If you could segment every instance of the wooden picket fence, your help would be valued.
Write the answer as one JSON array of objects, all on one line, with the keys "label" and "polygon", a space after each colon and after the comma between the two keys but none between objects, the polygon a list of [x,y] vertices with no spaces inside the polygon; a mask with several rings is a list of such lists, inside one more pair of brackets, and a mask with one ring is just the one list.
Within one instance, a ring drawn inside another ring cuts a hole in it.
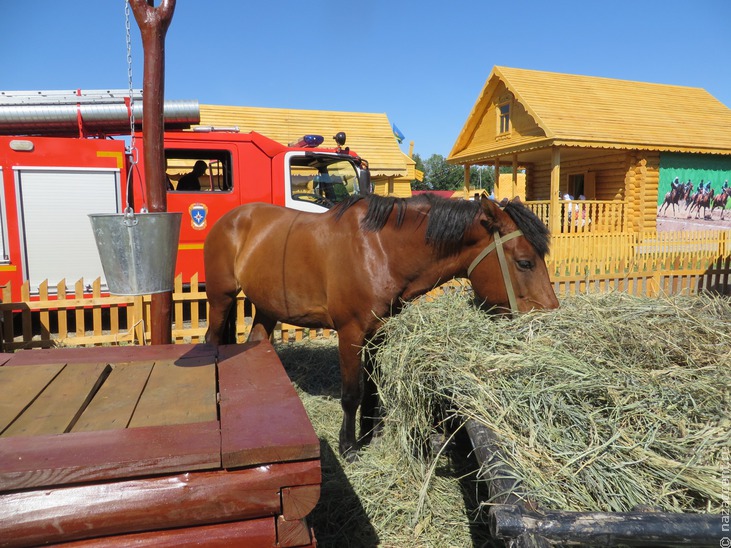
[{"label": "wooden picket fence", "polygon": [[[573,255],[565,248],[573,242],[559,242],[546,261],[556,294],[560,297],[587,292],[621,291],[640,296],[671,294],[693,295],[706,290],[731,296],[731,252],[728,231],[714,235],[685,235],[685,239],[658,234],[643,240],[624,243],[605,235],[593,235],[594,241],[584,242],[587,251],[575,242]],[[102,294],[101,280],[97,279],[89,286],[82,280],[75,282],[73,291],[68,291],[65,279],[52,288],[44,281],[37,294],[31,295],[29,283],[23,284],[21,302],[10,302],[11,287],[3,287],[0,309],[3,351],[61,346],[79,346],[148,344],[150,339],[150,296],[119,296]],[[175,343],[198,343],[204,341],[208,311],[206,296],[196,274],[185,285],[180,275],[175,280],[173,294],[172,338]],[[311,338],[329,338],[336,335],[332,330],[306,329],[281,323],[274,332],[274,339],[288,342]],[[248,335],[254,310],[242,293],[237,300],[236,340],[243,343]],[[434,290],[430,296],[439,292],[469,289],[468,282],[457,280]]]},{"label": "wooden picket fence", "polygon": [[[24,283],[21,289],[21,302],[11,302],[11,285],[2,288],[0,311],[3,351],[51,347],[148,344],[151,336],[150,306],[151,296],[119,296],[102,293],[102,281],[98,278],[89,285],[82,279],[77,281],[72,292],[68,291],[66,281],[62,280],[51,289],[47,281],[41,283],[37,294],[31,295],[29,282]],[[196,274],[184,285],[181,274],[175,278],[173,292],[172,339],[174,343],[203,343],[207,325],[208,306],[205,292],[201,288]],[[278,324],[273,337],[284,342],[299,341],[305,338],[330,338],[335,332],[327,329],[307,329],[287,324]],[[237,314],[236,334],[238,343],[245,341],[248,336],[254,309],[241,293],[236,300]]]},{"label": "wooden picket fence", "polygon": [[578,268],[568,272],[560,265],[555,268],[565,271],[563,275],[553,275],[552,279],[555,291],[559,298],[574,294],[619,291],[638,296],[654,297],[662,295],[694,295],[707,291],[723,295],[731,296],[731,256],[727,255],[703,262],[696,259],[684,259],[678,256],[652,260],[648,259],[627,265],[621,263],[609,268],[609,272],[596,272],[587,267],[582,271]]},{"label": "wooden picket fence", "polygon": [[644,234],[641,238],[634,234],[609,234],[557,235],[552,236],[550,256],[546,258],[547,266],[557,294],[561,296],[583,292],[618,290],[636,295],[653,296],[661,294],[695,294],[699,292],[712,290],[723,294],[729,294],[729,259],[731,255],[731,230],[708,230],[681,232],[654,232]]}]

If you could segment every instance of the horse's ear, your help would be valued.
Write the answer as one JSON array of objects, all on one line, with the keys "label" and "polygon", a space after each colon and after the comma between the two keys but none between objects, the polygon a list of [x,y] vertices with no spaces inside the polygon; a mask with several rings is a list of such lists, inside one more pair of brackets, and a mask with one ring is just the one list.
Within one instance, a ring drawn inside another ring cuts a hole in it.
[{"label": "horse's ear", "polygon": [[482,194],[481,199],[481,207],[486,217],[486,221],[482,221],[488,231],[492,231],[499,224],[499,220],[502,213],[499,205],[493,200],[489,198],[486,194]]}]

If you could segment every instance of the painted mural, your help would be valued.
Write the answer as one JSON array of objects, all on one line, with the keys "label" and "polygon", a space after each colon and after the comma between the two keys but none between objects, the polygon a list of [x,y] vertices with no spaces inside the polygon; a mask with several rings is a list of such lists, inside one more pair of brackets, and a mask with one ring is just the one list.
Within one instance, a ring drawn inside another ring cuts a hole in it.
[{"label": "painted mural", "polygon": [[662,153],[660,160],[658,202],[658,221],[665,218],[692,219],[708,222],[717,221],[719,225],[725,227],[731,219],[731,163],[731,157],[715,155],[696,155],[676,153]]}]

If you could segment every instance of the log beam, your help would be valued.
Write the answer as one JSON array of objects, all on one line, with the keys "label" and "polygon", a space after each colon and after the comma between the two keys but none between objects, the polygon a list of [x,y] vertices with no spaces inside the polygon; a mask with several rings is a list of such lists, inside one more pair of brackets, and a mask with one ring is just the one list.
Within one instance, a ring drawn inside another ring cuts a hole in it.
[{"label": "log beam", "polygon": [[517,539],[528,534],[539,535],[555,544],[617,546],[691,546],[695,548],[717,546],[724,535],[722,531],[722,515],[649,512],[585,512],[551,511],[529,512],[517,505],[496,505],[490,509],[490,530],[493,537],[505,540]]}]

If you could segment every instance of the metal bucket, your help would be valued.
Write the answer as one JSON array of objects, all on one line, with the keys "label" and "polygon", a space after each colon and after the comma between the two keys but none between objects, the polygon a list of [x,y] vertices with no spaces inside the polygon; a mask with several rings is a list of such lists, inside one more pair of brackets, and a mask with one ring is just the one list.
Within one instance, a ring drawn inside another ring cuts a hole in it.
[{"label": "metal bucket", "polygon": [[174,282],[178,243],[182,213],[135,213],[130,212],[123,214],[90,214],[89,216],[107,283],[110,293],[122,295],[144,295],[172,291]]}]

